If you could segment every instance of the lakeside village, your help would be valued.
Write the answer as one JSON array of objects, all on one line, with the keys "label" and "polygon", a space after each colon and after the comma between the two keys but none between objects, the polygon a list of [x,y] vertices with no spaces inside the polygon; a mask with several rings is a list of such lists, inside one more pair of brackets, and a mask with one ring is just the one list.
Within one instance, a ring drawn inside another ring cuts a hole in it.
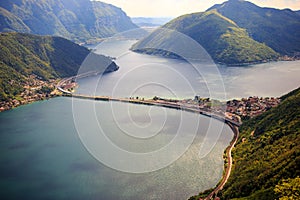
[{"label": "lakeside village", "polygon": [[[47,99],[62,95],[63,94],[56,89],[58,81],[56,79],[52,79],[48,81],[44,81],[40,79],[36,76],[32,75],[27,78],[23,84],[23,91],[18,95],[5,101],[0,101],[0,112],[1,112],[15,108],[19,106],[29,104],[38,101],[46,100]],[[77,85],[73,82],[65,85],[68,89],[73,88]],[[71,84],[72,86],[69,85]]]},{"label": "lakeside village", "polygon": [[[158,97],[148,100],[138,97],[128,97],[135,101],[153,101],[158,103],[173,104],[177,104],[183,106],[201,110],[207,112],[214,113],[231,119],[240,123],[242,120],[251,118],[261,114],[272,108],[277,106],[280,102],[280,98],[268,97],[265,98],[261,97],[255,97],[243,98],[239,100],[236,99],[225,102],[222,102],[217,100],[213,100],[209,98],[201,98],[200,96],[196,96],[192,99],[177,100],[171,99],[167,99]],[[65,79],[68,81],[63,81],[55,80],[45,81],[41,80],[34,76],[30,76],[25,83],[23,87],[24,88],[23,92],[15,98],[8,101],[4,101],[0,102],[0,112],[37,101],[45,100],[51,98],[64,95],[63,93],[56,88],[60,87],[65,91],[72,93],[77,86],[76,82],[72,79]]]},{"label": "lakeside village", "polygon": [[241,123],[243,120],[252,118],[261,114],[276,106],[280,103],[280,98],[268,97],[265,98],[261,97],[260,98],[255,96],[253,97],[243,98],[239,100],[234,99],[226,102],[222,102],[217,100],[212,100],[209,98],[202,98],[196,95],[194,99],[177,100],[158,98],[160,97],[154,97],[153,100],[162,102],[160,103],[169,102],[176,103],[183,106],[198,109],[206,112],[213,113],[218,115],[223,116],[239,123]]}]

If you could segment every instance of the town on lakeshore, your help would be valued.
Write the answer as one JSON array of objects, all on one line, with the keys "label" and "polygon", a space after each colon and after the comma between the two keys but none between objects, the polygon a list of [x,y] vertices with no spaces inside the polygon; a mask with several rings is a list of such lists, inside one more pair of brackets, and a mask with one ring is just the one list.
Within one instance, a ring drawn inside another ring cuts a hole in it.
[{"label": "town on lakeshore", "polygon": [[[238,123],[241,123],[243,119],[248,119],[261,114],[269,110],[270,108],[275,107],[280,103],[280,99],[273,97],[259,97],[255,96],[246,98],[230,100],[226,102],[213,99],[196,96],[192,99],[186,99],[180,100],[163,98],[155,96],[153,99],[147,99],[140,97],[126,97],[130,102],[145,103],[155,102],[157,104],[164,104],[176,106],[187,107],[190,109],[198,109],[204,112],[211,113],[223,117],[225,117]],[[75,80],[78,77],[72,77],[60,80],[56,80],[44,81],[35,76],[30,76],[24,85],[24,91],[16,98],[0,102],[0,112],[37,101],[48,99],[53,97],[62,96],[85,97],[82,95],[74,94],[74,89],[78,86]],[[95,97],[96,100],[109,99],[109,97]]]},{"label": "town on lakeshore", "polygon": [[0,101],[0,112],[2,112],[16,107],[34,102],[44,100],[60,95],[57,91],[56,89],[57,81],[54,79],[47,81],[45,81],[41,79],[35,75],[30,75],[26,80],[24,84],[23,85],[23,92],[22,92],[17,96],[6,101]]}]

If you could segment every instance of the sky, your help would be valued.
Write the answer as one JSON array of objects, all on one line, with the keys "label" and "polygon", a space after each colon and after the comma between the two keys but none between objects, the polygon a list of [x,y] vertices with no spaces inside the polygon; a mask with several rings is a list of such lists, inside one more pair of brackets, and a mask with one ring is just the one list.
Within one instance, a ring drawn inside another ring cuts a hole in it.
[{"label": "sky", "polygon": [[[215,4],[223,3],[226,0],[100,0],[103,2],[109,3],[122,8],[126,12],[128,16],[133,17],[176,17],[185,14],[204,11]],[[271,7],[283,9],[285,8],[289,8],[293,10],[300,10],[300,0],[247,0],[259,6],[264,7]]]}]

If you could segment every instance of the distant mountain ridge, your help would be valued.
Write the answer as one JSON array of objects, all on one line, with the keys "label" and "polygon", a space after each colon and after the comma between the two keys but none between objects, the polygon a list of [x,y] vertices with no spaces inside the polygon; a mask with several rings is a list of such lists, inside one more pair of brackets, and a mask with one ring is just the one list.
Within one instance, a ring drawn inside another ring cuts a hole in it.
[{"label": "distant mountain ridge", "polygon": [[132,18],[131,18],[134,23],[140,27],[155,27],[163,25],[168,22],[173,18],[169,17],[134,17]]},{"label": "distant mountain ridge", "polygon": [[[300,15],[290,10],[281,10],[269,8],[261,8],[249,2],[240,0],[231,0],[221,4],[216,5],[209,9],[205,12],[189,14],[181,16],[162,26],[162,28],[169,29],[185,34],[193,39],[203,46],[213,59],[216,62],[229,65],[238,65],[264,62],[272,60],[276,60],[281,56],[295,56],[299,55],[300,49]],[[132,48],[133,51],[144,53],[175,57],[172,53],[159,50],[162,46],[171,41],[170,35],[166,34],[164,35],[160,34],[159,30],[154,32],[147,37],[135,44]],[[144,48],[149,45],[155,48],[149,49]]]},{"label": "distant mountain ridge", "polygon": [[81,0],[11,0],[7,1],[0,1],[0,32],[8,32],[12,31],[44,35],[51,35],[60,36],[78,42],[83,42],[89,39],[108,37],[120,32],[126,31],[137,27],[126,14],[120,8],[99,1]]}]

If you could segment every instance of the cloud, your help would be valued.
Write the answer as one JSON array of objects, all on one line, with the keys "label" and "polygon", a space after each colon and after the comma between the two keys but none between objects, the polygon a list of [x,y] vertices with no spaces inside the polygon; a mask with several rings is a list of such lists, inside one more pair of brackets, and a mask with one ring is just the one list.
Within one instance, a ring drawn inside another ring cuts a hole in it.
[{"label": "cloud", "polygon": [[[101,1],[115,5],[122,8],[129,16],[171,16],[176,17],[185,14],[204,11],[215,4],[223,3],[226,0],[209,0],[211,1],[203,0],[101,0]],[[290,8],[294,10],[300,10],[300,0],[249,0],[252,2],[260,6],[267,7],[273,7],[282,9],[285,8]]]}]

